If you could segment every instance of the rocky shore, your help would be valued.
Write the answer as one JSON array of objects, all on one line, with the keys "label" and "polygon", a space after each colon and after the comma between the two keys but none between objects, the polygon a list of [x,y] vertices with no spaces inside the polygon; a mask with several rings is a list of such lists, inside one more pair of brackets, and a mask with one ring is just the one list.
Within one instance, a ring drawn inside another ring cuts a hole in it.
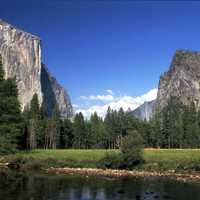
[{"label": "rocky shore", "polygon": [[47,172],[51,172],[61,174],[69,174],[71,175],[76,174],[89,176],[90,175],[100,176],[111,177],[166,177],[174,179],[179,181],[186,182],[196,182],[200,183],[200,173],[194,172],[191,173],[187,172],[181,172],[183,173],[173,171],[173,170],[165,172],[153,172],[132,170],[121,170],[107,169],[103,169],[83,168],[70,168],[66,167],[64,168],[51,168],[47,169]]}]

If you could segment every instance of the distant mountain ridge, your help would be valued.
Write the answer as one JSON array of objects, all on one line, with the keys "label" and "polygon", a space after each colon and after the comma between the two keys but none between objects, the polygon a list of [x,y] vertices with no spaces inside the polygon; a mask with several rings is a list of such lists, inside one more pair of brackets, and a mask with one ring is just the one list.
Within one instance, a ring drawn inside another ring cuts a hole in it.
[{"label": "distant mountain ridge", "polygon": [[49,115],[51,115],[55,104],[58,104],[59,110],[60,108],[61,117],[66,118],[72,117],[73,111],[69,95],[67,93],[65,90],[48,71],[46,67],[42,64],[41,57],[41,42],[40,38],[29,33],[23,31],[13,26],[2,20],[0,20],[0,55],[2,56],[3,66],[5,73],[5,78],[12,77],[16,77],[17,84],[19,93],[19,100],[21,104],[22,110],[23,110],[25,106],[29,104],[32,98],[35,93],[37,94],[40,105],[44,104],[46,108]]},{"label": "distant mountain ridge", "polygon": [[133,109],[132,113],[135,117],[140,119],[149,121],[153,114],[154,107],[156,100],[152,100],[152,101],[145,102],[140,106],[134,110]]}]

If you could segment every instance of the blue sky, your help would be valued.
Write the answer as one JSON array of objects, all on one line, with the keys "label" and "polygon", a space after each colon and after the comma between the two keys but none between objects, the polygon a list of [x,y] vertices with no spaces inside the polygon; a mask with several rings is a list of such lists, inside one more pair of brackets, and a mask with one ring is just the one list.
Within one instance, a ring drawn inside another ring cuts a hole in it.
[{"label": "blue sky", "polygon": [[[68,91],[71,97],[72,103],[77,105],[84,109],[99,105],[103,105],[114,100],[120,100],[124,97],[136,97],[141,96],[150,90],[157,87],[160,74],[168,69],[173,55],[176,49],[181,49],[200,50],[200,2],[172,1],[167,2],[159,1],[129,1],[123,0],[108,1],[104,0],[100,1],[88,0],[81,1],[75,0],[70,1],[58,0],[33,0],[26,1],[20,0],[8,0],[6,1],[1,1],[0,12],[0,18],[26,31],[39,36],[42,41],[42,59],[52,73],[57,79]],[[100,98],[91,100],[90,96],[106,96],[111,95],[114,99],[108,97],[107,100]],[[112,90],[112,94],[106,90]]]}]

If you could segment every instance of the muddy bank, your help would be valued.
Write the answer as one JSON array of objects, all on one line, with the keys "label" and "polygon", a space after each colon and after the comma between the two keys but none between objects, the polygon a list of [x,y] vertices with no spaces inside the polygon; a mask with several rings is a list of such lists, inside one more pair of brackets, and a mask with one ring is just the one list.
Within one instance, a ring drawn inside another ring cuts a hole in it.
[{"label": "muddy bank", "polygon": [[179,181],[188,182],[199,182],[200,184],[200,173],[194,172],[190,173],[188,172],[178,173],[172,170],[173,171],[161,172],[156,172],[140,171],[132,170],[134,171],[124,170],[102,169],[84,168],[71,168],[65,167],[67,168],[51,168],[47,169],[47,172],[50,172],[64,174],[71,174],[71,175],[75,174],[86,175],[86,176],[93,175],[97,176],[114,177],[166,177],[175,179]]}]

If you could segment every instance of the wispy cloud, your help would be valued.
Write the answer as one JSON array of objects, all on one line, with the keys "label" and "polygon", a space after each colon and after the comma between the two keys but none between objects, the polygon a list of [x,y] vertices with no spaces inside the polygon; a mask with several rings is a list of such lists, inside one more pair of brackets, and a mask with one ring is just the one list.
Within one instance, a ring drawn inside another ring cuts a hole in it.
[{"label": "wispy cloud", "polygon": [[106,89],[108,90],[105,90],[108,94],[113,95],[114,95],[114,92],[110,89]]},{"label": "wispy cloud", "polygon": [[74,109],[75,107],[75,109],[79,107],[77,104],[73,104],[74,105],[72,105]]},{"label": "wispy cloud", "polygon": [[85,117],[88,118],[90,117],[92,113],[97,112],[99,116],[104,117],[109,106],[113,109],[115,110],[119,110],[121,107],[125,110],[128,110],[129,108],[132,110],[133,110],[142,104],[146,101],[150,101],[156,99],[157,95],[157,89],[155,88],[156,89],[152,89],[143,95],[141,96],[136,97],[124,95],[125,96],[116,97],[112,95],[109,96],[111,97],[105,97],[110,95],[95,95],[97,96],[91,95],[92,96],[81,98],[84,100],[100,100],[104,101],[106,98],[106,101],[110,101],[101,105],[93,105],[89,107],[85,108],[78,108],[77,107],[76,112],[82,112]]},{"label": "wispy cloud", "polygon": [[92,95],[88,96],[80,96],[81,99],[86,100],[95,101],[93,100],[106,101],[110,101],[114,100],[114,97],[111,95],[99,95],[93,96],[95,95]]}]

